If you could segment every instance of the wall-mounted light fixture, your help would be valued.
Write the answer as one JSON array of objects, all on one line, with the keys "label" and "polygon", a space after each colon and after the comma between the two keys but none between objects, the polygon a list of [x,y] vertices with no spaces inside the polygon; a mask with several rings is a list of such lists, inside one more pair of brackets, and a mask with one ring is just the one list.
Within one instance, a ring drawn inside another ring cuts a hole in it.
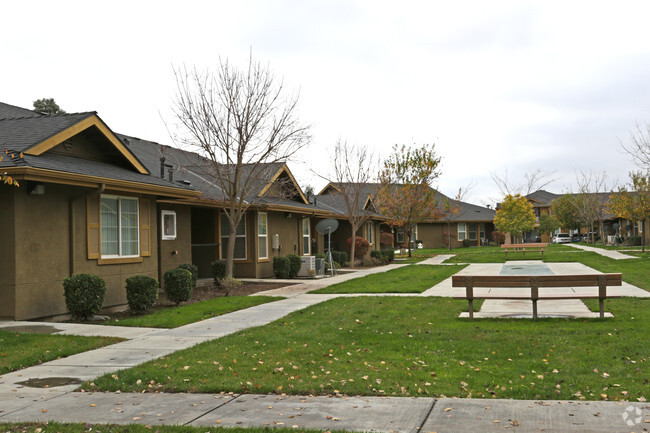
[{"label": "wall-mounted light fixture", "polygon": [[33,195],[43,195],[45,191],[45,187],[44,184],[40,183],[31,183],[28,187],[28,192]]},{"label": "wall-mounted light fixture", "polygon": [[285,218],[289,218],[288,219],[293,217],[293,214],[290,212],[286,212],[285,214]]}]

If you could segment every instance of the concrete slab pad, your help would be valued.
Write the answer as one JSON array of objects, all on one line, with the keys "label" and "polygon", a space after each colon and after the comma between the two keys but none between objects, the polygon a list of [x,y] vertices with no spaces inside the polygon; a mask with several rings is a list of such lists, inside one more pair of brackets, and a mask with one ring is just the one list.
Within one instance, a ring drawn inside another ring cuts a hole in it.
[{"label": "concrete slab pad", "polygon": [[336,398],[323,396],[314,397],[258,395],[245,395],[195,420],[191,425],[253,427],[258,426],[330,429],[357,431],[415,432],[426,417],[435,399],[411,398],[351,397]]},{"label": "concrete slab pad", "polygon": [[70,393],[58,398],[34,403],[27,407],[11,412],[0,418],[3,422],[48,421],[79,423],[105,423],[128,424],[134,423],[147,425],[156,424],[184,425],[230,401],[234,397],[227,395],[193,394],[163,394],[105,393]]},{"label": "concrete slab pad", "polygon": [[51,399],[64,395],[61,393],[50,393],[49,395],[45,395],[42,393],[23,393],[21,394],[14,391],[0,391],[0,416],[0,422],[3,422],[3,417],[15,411],[27,408],[36,404],[41,404]]},{"label": "concrete slab pad", "polygon": [[[0,376],[0,390],[6,390],[18,387],[17,383],[30,379],[41,378],[59,377],[76,378],[83,382],[93,379],[104,374],[114,372],[120,369],[114,366],[58,366],[46,364],[27,368]],[[66,385],[68,386],[50,387],[60,390],[64,390],[71,391],[79,387],[76,385]]]},{"label": "concrete slab pad", "polygon": [[[637,418],[636,411],[638,407],[646,420],[650,414],[650,405],[637,403],[596,402],[552,401],[461,399],[439,399],[429,417],[420,431],[425,432],[449,433],[466,432],[498,432],[511,431],[521,433],[543,432],[552,433],[619,433],[642,432],[645,426],[642,420],[636,424],[628,425],[629,416],[625,417],[626,412]],[[631,406],[633,411],[626,411]]]},{"label": "concrete slab pad", "polygon": [[152,335],[137,339],[123,342],[110,346],[119,349],[134,348],[149,349],[181,350],[212,339],[211,337],[197,336],[193,337],[181,336],[170,336],[162,334],[163,335]]}]

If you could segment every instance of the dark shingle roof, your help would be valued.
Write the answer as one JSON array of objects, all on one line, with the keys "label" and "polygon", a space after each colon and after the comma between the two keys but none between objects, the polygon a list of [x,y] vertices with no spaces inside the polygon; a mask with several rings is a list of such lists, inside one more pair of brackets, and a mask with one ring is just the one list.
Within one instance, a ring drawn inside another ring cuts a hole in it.
[{"label": "dark shingle roof", "polygon": [[552,201],[559,197],[559,195],[543,190],[539,190],[524,196],[527,198],[536,201],[542,204],[534,204],[534,206],[538,206],[547,205]]},{"label": "dark shingle roof", "polygon": [[0,102],[0,119],[20,117],[38,116],[42,116],[42,115],[31,110]]},{"label": "dark shingle roof", "polygon": [[42,115],[34,113],[30,116],[0,119],[0,146],[8,150],[20,152],[24,152],[33,146],[40,143],[62,131],[95,114],[93,111],[86,113],[81,113],[54,115]]}]

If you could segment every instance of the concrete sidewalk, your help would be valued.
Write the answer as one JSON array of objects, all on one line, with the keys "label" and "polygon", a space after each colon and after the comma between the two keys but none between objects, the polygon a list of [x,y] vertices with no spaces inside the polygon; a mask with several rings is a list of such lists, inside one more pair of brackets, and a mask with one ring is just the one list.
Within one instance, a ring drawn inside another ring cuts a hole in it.
[{"label": "concrete sidewalk", "polygon": [[514,432],[526,433],[539,432],[642,433],[650,420],[650,404],[635,402],[557,401],[391,397],[301,396],[211,394],[71,393],[35,394],[19,399],[1,392],[0,399],[3,403],[0,413],[0,422],[25,422],[48,421],[98,424],[102,423],[156,425],[161,424],[222,427],[280,427],[354,431],[455,433],[462,432],[502,432],[512,428]]},{"label": "concrete sidewalk", "polygon": [[569,243],[567,244],[563,244],[585,251],[594,252],[603,256],[616,260],[636,259],[639,257],[627,255],[614,250],[607,250],[607,249],[588,246],[577,244]]}]

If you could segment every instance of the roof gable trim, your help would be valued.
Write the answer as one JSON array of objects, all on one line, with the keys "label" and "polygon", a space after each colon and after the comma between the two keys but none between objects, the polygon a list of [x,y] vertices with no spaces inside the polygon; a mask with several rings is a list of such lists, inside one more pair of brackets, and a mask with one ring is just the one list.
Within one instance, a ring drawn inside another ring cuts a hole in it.
[{"label": "roof gable trim", "polygon": [[290,179],[304,204],[309,204],[308,201],[294,177],[288,168],[286,164],[283,165],[274,175],[268,183],[260,192],[257,196],[263,196],[267,192],[282,173],[286,173]]},{"label": "roof gable trim", "polygon": [[119,152],[126,158],[136,171],[142,174],[151,174],[135,156],[115,135],[104,123],[97,115],[94,114],[63,130],[43,141],[27,149],[24,153],[29,155],[38,156],[51,149],[57,145],[74,136],[93,126],[97,127],[100,131]]}]

